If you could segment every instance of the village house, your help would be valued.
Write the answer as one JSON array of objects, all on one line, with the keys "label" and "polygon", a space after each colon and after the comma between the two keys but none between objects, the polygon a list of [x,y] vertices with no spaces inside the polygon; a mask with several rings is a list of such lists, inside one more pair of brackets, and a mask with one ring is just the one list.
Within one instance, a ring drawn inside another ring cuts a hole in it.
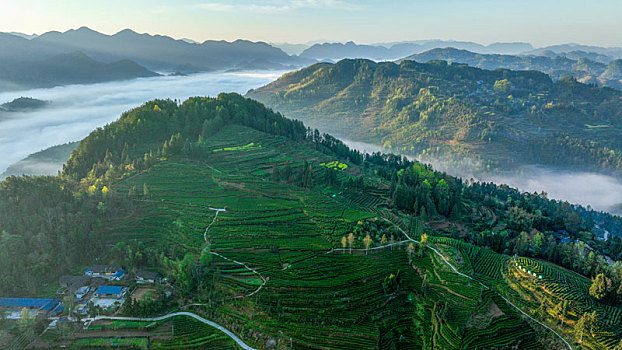
[{"label": "village house", "polygon": [[0,309],[6,313],[4,317],[7,319],[20,319],[22,309],[27,309],[33,316],[44,315],[57,315],[63,311],[63,306],[60,302],[60,299],[48,298],[0,298]]},{"label": "village house", "polygon": [[88,276],[98,278],[104,278],[110,280],[115,280],[117,281],[122,279],[125,275],[125,271],[119,266],[95,265],[90,267],[85,271],[85,275]]},{"label": "village house", "polygon": [[93,296],[100,299],[123,299],[127,293],[127,289],[121,286],[100,286],[95,292]]},{"label": "village house", "polygon": [[143,270],[139,270],[136,274],[136,282],[139,283],[151,283],[151,284],[160,282],[161,278],[161,276],[159,273],[150,271]]},{"label": "village house", "polygon": [[87,295],[90,290],[91,278],[90,276],[62,276],[59,281],[61,286],[67,289],[71,293],[75,295],[78,302],[82,301],[83,298]]}]

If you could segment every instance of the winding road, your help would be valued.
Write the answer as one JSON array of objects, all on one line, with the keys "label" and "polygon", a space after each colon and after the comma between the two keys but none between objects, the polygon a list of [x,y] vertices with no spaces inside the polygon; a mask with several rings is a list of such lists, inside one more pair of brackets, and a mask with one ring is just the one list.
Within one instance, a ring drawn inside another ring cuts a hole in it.
[{"label": "winding road", "polygon": [[103,316],[97,316],[97,317],[82,319],[87,322],[92,322],[102,320],[113,320],[134,321],[153,322],[162,321],[173,317],[182,316],[186,316],[194,318],[196,320],[213,327],[219,330],[228,336],[234,341],[242,348],[246,350],[257,350],[250,346],[245,343],[238,337],[233,333],[224,327],[212,321],[206,319],[196,314],[189,312],[174,312],[162,316],[149,318],[129,317]]}]

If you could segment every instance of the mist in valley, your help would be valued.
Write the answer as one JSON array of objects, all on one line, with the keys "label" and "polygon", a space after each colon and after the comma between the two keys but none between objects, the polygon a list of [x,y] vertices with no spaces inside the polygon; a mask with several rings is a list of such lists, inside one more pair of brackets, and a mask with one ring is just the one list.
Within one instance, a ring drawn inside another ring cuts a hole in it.
[{"label": "mist in valley", "polygon": [[[103,126],[119,118],[122,113],[155,98],[184,100],[193,96],[215,96],[222,92],[235,92],[243,94],[249,90],[267,84],[280,76],[284,72],[274,71],[261,71],[255,72],[223,73],[205,73],[186,76],[167,76],[88,85],[72,85],[45,89],[5,92],[0,92],[0,104],[25,96],[50,102],[46,108],[34,111],[5,113],[0,117],[0,173],[4,172],[9,166],[25,158],[29,155],[52,146],[82,139],[97,127]],[[47,171],[52,174],[56,173],[53,164],[29,164],[30,168]]]},{"label": "mist in valley", "polygon": [[[51,102],[47,107],[39,110],[26,112],[4,113],[0,121],[0,174],[11,165],[38,151],[52,146],[82,139],[94,129],[116,120],[124,112],[154,98],[168,98],[182,100],[192,96],[215,96],[221,92],[237,92],[243,94],[250,89],[265,85],[284,73],[279,71],[262,71],[258,72],[223,73],[206,73],[187,76],[169,76],[87,85],[76,85],[34,90],[0,93],[0,103],[8,102],[23,95]],[[423,161],[430,164],[433,168],[461,178],[507,184],[527,192],[547,192],[549,198],[563,200],[622,215],[622,181],[611,176],[587,172],[562,171],[535,166],[525,166],[515,172],[499,173],[474,172],[472,162],[466,159],[460,167],[438,159],[427,159]],[[55,174],[60,168],[60,163],[27,160],[18,164],[32,174]],[[363,152],[396,152],[375,144],[350,140],[337,134],[348,146]],[[320,130],[330,132],[330,128],[319,126]]]},{"label": "mist in valley", "polygon": [[[500,184],[506,184],[524,191],[532,193],[545,191],[550,199],[564,200],[570,203],[590,206],[594,209],[622,216],[622,180],[612,176],[590,172],[560,170],[534,165],[526,165],[514,171],[492,173],[488,172],[474,172],[470,165],[474,162],[467,159],[459,166],[440,159],[427,159],[422,161],[430,165],[436,170],[445,172],[451,175],[460,177],[465,180],[469,179]],[[350,147],[366,153],[376,152],[395,153],[395,150],[386,149],[381,146],[365,142],[353,141],[346,138],[340,138]],[[411,160],[416,160],[411,156],[406,156]]]}]

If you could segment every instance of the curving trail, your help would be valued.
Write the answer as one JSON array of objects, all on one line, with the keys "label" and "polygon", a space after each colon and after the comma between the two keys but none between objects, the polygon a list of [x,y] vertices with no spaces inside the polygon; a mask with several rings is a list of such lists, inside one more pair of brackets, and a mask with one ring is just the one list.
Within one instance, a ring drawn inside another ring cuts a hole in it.
[{"label": "curving trail", "polygon": [[[248,266],[244,263],[231,259],[220,254],[219,253],[210,251],[210,253],[226,260],[230,261],[234,263],[242,266],[248,270],[252,272],[261,278],[262,283],[257,289],[250,293],[246,295],[241,295],[233,298],[238,298],[249,297],[255,294],[261,290],[268,281],[263,275],[254,269]],[[204,239],[206,246],[205,250],[210,245],[207,239],[207,234],[210,228],[215,222],[219,213],[222,212],[226,212],[225,208],[220,209],[209,207],[208,209],[216,212],[214,218],[210,224],[206,228],[204,232]]]},{"label": "curving trail", "polygon": [[100,320],[115,320],[132,321],[155,322],[165,320],[173,317],[180,316],[186,316],[191,317],[198,321],[218,329],[229,337],[234,341],[242,348],[246,350],[256,350],[242,341],[242,340],[233,333],[224,327],[212,321],[206,319],[196,314],[188,312],[176,312],[161,316],[149,318],[129,317],[101,316],[90,318],[83,319],[87,322],[92,322]]},{"label": "curving trail", "polygon": [[[502,295],[495,291],[495,292],[510,305],[520,312],[520,313],[536,323],[549,330],[565,343],[570,350],[573,350],[573,348],[569,342],[564,339],[560,334],[548,326],[539,321],[531,316],[525,312]],[[486,285],[481,282],[477,281],[472,277],[460,272],[436,249],[428,245],[427,248],[431,250],[435,253],[457,274],[477,282],[486,289],[493,290]],[[404,234],[408,241],[411,241],[420,244],[420,242],[413,239],[403,230],[397,225],[396,225],[389,220],[385,218],[384,220],[394,225],[400,231]]]}]

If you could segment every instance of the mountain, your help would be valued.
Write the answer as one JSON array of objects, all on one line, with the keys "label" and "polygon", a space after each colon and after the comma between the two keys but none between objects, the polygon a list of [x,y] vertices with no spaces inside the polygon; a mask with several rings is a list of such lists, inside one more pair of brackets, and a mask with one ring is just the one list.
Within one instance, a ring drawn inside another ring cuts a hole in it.
[{"label": "mountain", "polygon": [[66,143],[68,144],[54,146],[39,152],[34,153],[14,164],[8,167],[6,171],[0,175],[0,181],[10,176],[20,176],[24,175],[31,176],[55,175],[62,170],[63,166],[68,160],[71,154],[77,147],[79,142]]},{"label": "mountain", "polygon": [[27,39],[32,39],[37,37],[39,35],[35,34],[31,34],[31,35],[23,33],[17,32],[11,32],[7,34],[9,34],[21,37]]},{"label": "mountain", "polygon": [[586,85],[569,78],[552,81],[549,76],[535,71],[487,70],[439,61],[424,63],[406,60],[399,63],[377,63],[367,60],[344,60],[335,64],[321,63],[285,75],[269,85],[250,91],[247,96],[311,125],[352,140],[369,142],[412,155],[428,161],[443,160],[458,168],[479,172],[483,171],[516,169],[527,164],[618,173],[622,170],[622,145],[617,137],[622,131],[622,92]]},{"label": "mountain", "polygon": [[305,44],[301,44],[279,43],[268,43],[272,46],[278,48],[282,50],[289,55],[300,55],[303,51],[311,46],[311,45]]},{"label": "mountain", "polygon": [[394,56],[388,48],[382,46],[362,45],[358,45],[351,41],[344,44],[340,43],[328,43],[316,44],[304,50],[300,55],[302,57],[319,60],[340,60],[344,58],[367,58],[377,60],[383,60],[392,59]]},{"label": "mountain", "polygon": [[615,58],[622,58],[622,48],[616,47],[603,47],[586,45],[574,44],[562,44],[558,45],[554,45],[545,47],[523,52],[525,54],[530,54],[539,55],[543,52],[553,52],[558,54],[576,51],[590,52],[608,56]]},{"label": "mountain", "polygon": [[[621,219],[494,184],[468,183],[399,156],[383,154],[363,155],[329,135],[323,135],[237,94],[222,94],[215,98],[191,98],[181,104],[168,100],[154,100],[123,114],[119,120],[96,130],[80,142],[60,176],[9,178],[0,184],[0,271],[0,294],[8,296],[40,295],[59,288],[57,278],[68,272],[77,272],[94,263],[120,265],[130,274],[147,267],[166,276],[165,284],[143,287],[153,291],[143,298],[125,302],[119,311],[92,309],[89,314],[140,317],[162,316],[181,309],[221,325],[253,348],[270,348],[274,344],[291,344],[297,348],[338,349],[420,348],[430,345],[444,349],[509,348],[548,349],[563,348],[566,341],[573,343],[575,323],[587,321],[595,336],[582,337],[585,347],[610,349],[620,341],[622,299],[609,289],[599,300],[590,293],[591,277],[619,286],[619,272],[606,263],[604,251],[616,260],[622,253],[622,242],[618,237],[607,244],[593,238],[596,226],[605,226],[614,234],[622,233]],[[149,341],[154,348],[233,348],[229,338],[181,313],[154,322],[94,320],[90,325],[69,322],[66,327],[79,329],[80,337],[46,337],[38,339],[24,331],[18,339],[34,347],[109,344],[102,334],[122,328],[126,344],[142,344],[146,333],[159,335]],[[2,320],[5,340],[15,334],[17,323]],[[114,285],[135,286],[134,280],[120,280]]]},{"label": "mountain", "polygon": [[0,104],[0,111],[13,112],[23,111],[28,110],[32,110],[42,108],[48,104],[49,102],[31,98],[27,97],[21,97],[15,99],[12,101]]},{"label": "mountain", "polygon": [[[515,70],[536,70],[546,73],[556,80],[570,75],[582,82],[595,84],[614,88],[618,88],[622,79],[622,74],[613,68],[608,70],[608,65],[586,58],[590,57],[603,59],[605,57],[576,52],[565,55],[559,55],[549,52],[548,56],[524,56],[489,54],[480,54],[468,51],[450,48],[432,50],[406,57],[405,60],[414,60],[420,62],[426,62],[436,60],[466,64],[475,67],[492,70],[499,68]],[[569,57],[579,57],[574,59]]]},{"label": "mountain", "polygon": [[411,55],[424,52],[432,49],[441,48],[453,47],[484,53],[495,53],[499,54],[508,53],[518,53],[534,49],[529,43],[496,43],[486,46],[480,44],[469,42],[430,40],[422,40],[424,41],[381,43],[370,45],[364,45],[356,44],[352,41],[345,43],[319,43],[312,46],[303,51],[299,56],[317,60],[329,60],[336,61],[348,58],[364,58],[378,61],[389,60],[396,60]]},{"label": "mountain", "polygon": [[6,60],[0,68],[0,90],[16,90],[49,87],[71,84],[84,84],[120,80],[125,80],[143,77],[153,77],[159,75],[129,60],[125,60],[109,63],[104,63],[94,60],[81,52],[73,52],[66,54],[62,54],[38,61]]},{"label": "mountain", "polygon": [[178,67],[190,66],[201,71],[234,69],[251,61],[262,61],[269,62],[271,68],[287,69],[293,66],[299,67],[312,61],[296,57],[291,57],[279,49],[262,42],[252,42],[244,40],[237,40],[233,42],[219,41],[206,41],[200,44],[159,35],[139,34],[127,28],[113,35],[103,34],[85,27],[64,32],[51,31],[29,40],[9,34],[0,34],[0,60],[31,61],[35,58],[44,59],[57,55],[80,51],[96,60],[107,62],[113,62],[121,60],[131,60],[152,70],[176,71]]}]

